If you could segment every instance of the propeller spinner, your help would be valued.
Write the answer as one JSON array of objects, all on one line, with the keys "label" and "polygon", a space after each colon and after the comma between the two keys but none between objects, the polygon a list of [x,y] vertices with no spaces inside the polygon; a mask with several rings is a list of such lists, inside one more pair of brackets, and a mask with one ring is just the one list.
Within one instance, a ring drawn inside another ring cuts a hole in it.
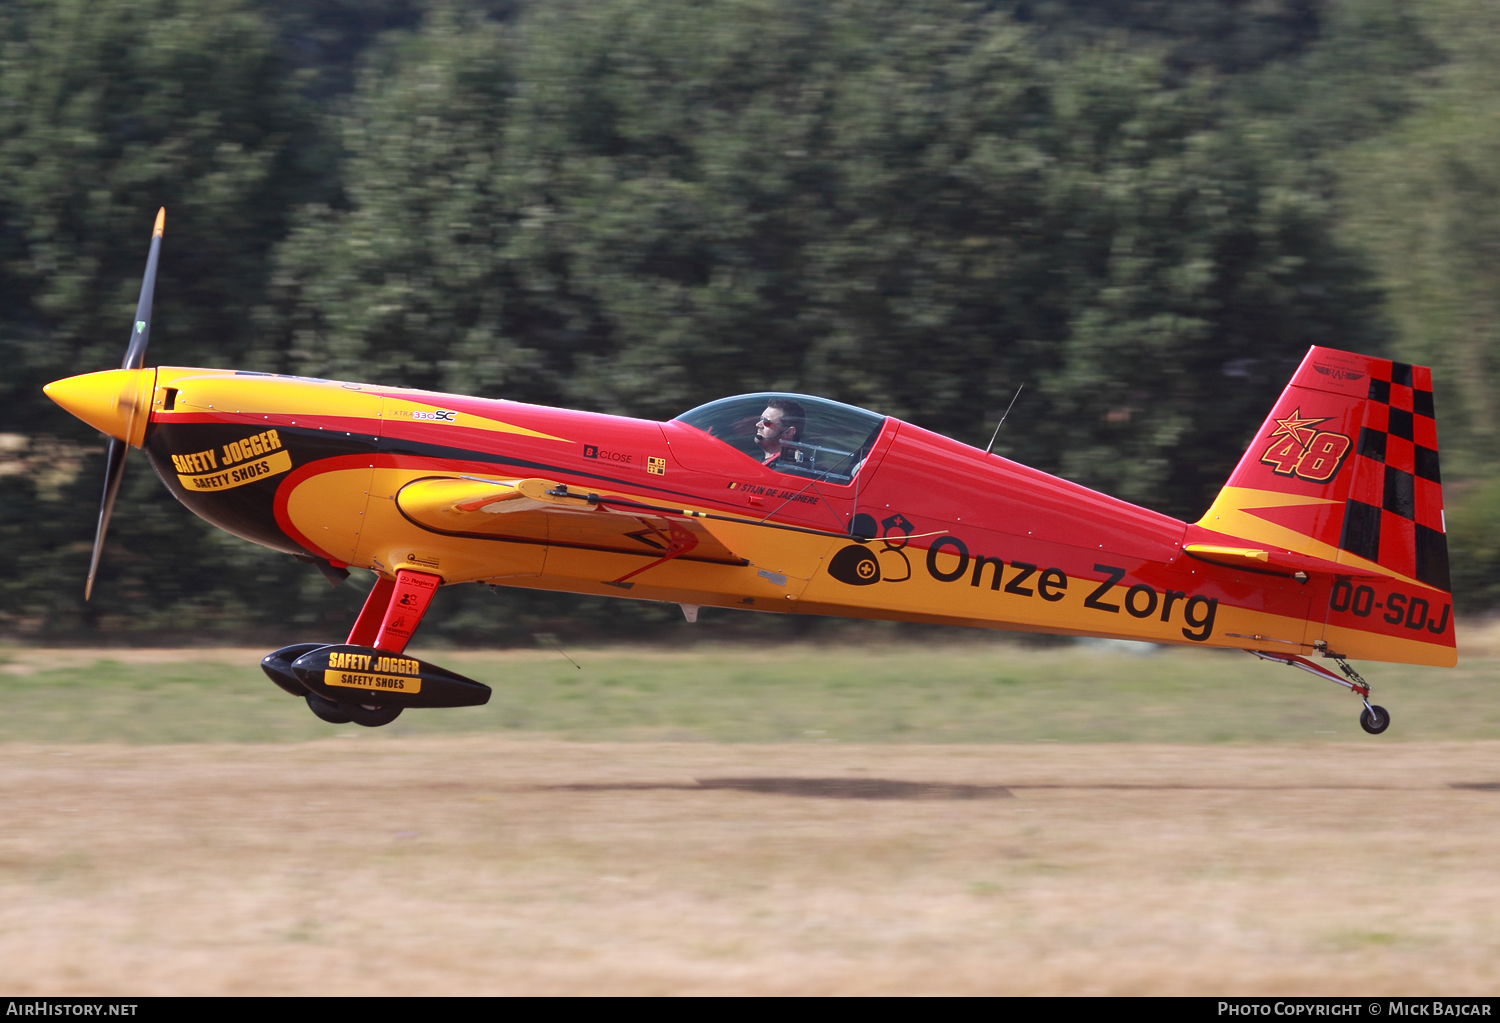
[{"label": "propeller spinner", "polygon": [[142,444],[150,411],[155,373],[143,368],[150,335],[154,290],[165,218],[164,207],[157,213],[145,272],[127,350],[119,370],[79,375],[45,385],[44,392],[70,413],[109,435],[104,486],[84,599],[89,600],[100,562],[107,529],[122,479],[127,449]]}]

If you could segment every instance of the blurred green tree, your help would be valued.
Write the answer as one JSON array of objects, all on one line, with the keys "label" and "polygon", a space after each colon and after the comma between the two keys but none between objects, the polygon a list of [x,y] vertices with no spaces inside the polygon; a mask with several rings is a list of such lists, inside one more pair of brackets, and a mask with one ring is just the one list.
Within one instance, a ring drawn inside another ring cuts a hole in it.
[{"label": "blurred green tree", "polygon": [[502,382],[528,379],[537,359],[513,335],[515,287],[503,254],[516,218],[503,191],[507,123],[514,86],[510,34],[502,24],[444,9],[434,15],[423,32],[386,55],[394,70],[377,63],[367,70],[342,122],[342,143],[349,155],[343,169],[344,208],[320,204],[304,208],[294,231],[278,250],[271,305],[262,311],[263,336],[279,346],[261,354],[298,371],[336,377],[353,377],[487,394]]},{"label": "blurred green tree", "polygon": [[1033,383],[1004,446],[1022,459],[1114,493],[1189,517],[1202,511],[1308,343],[1380,348],[1385,339],[1361,266],[1333,240],[1333,210],[1288,151],[1247,133],[1212,73],[1173,86],[1160,58],[1103,44],[1059,60],[1038,57],[1013,17],[965,2],[806,5],[768,0],[702,3],[615,1],[547,5],[510,31],[445,14],[433,19],[389,73],[362,85],[345,125],[347,210],[312,210],[279,255],[278,298],[290,365],[664,418],[726,392],[772,387],[820,391],[980,443],[1019,382]]},{"label": "blurred green tree", "polygon": [[[150,355],[158,363],[231,365],[247,361],[257,342],[250,315],[263,300],[271,251],[292,210],[327,192],[333,167],[309,165],[305,157],[329,151],[316,143],[320,123],[283,70],[272,29],[253,6],[239,0],[61,0],[8,5],[0,61],[0,366],[0,431],[17,450],[7,464],[6,497],[0,519],[0,612],[7,621],[61,632],[110,623],[190,629],[215,621],[247,625],[246,605],[266,588],[229,577],[225,570],[244,557],[189,517],[155,484],[139,455],[115,518],[100,596],[86,609],[80,599],[102,474],[97,435],[40,396],[42,383],[71,372],[116,366],[124,353],[155,209],[169,207]],[[282,570],[275,583],[283,590],[298,586]]]},{"label": "blurred green tree", "polygon": [[[99,484],[95,437],[39,396],[44,380],[119,360],[154,209],[169,206],[152,359],[350,377],[663,418],[733,391],[778,387],[826,393],[983,445],[1018,383],[1029,385],[998,445],[1009,456],[1184,518],[1203,511],[1308,343],[1399,353],[1439,367],[1446,471],[1478,481],[1493,471],[1491,225],[1494,14],[1479,0],[1442,0],[1417,13],[1389,0],[924,0],[920,3],[776,0],[374,0],[203,0],[26,0],[0,9],[0,476],[7,494],[0,506],[0,622],[62,632],[100,628],[335,631],[360,597],[355,586],[331,592],[313,570],[216,534],[175,506],[137,460],[115,522],[97,607],[79,603]],[[581,621],[616,633],[656,628],[676,611],[534,593],[488,602],[444,592],[444,635],[507,640]],[[1490,519],[1479,496],[1460,526],[1482,543]]]},{"label": "blurred green tree", "polygon": [[1388,299],[1404,357],[1434,366],[1456,594],[1467,611],[1493,607],[1499,594],[1493,580],[1500,575],[1500,552],[1495,539],[1500,519],[1500,498],[1494,482],[1500,465],[1500,271],[1500,9],[1482,0],[1441,0],[1419,8],[1423,30],[1441,49],[1445,59],[1412,86],[1412,110],[1385,131],[1340,153],[1338,163],[1346,238],[1369,253]]}]

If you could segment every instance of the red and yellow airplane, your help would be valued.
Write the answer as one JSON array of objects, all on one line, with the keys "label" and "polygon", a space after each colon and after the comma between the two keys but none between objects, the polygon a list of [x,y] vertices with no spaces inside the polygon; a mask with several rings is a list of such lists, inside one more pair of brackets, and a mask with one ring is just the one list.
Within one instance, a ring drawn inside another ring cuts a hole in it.
[{"label": "red and yellow airplane", "polygon": [[1381,733],[1390,721],[1346,658],[1452,666],[1456,655],[1430,370],[1325,348],[1311,348],[1214,504],[1196,524],[1174,520],[886,416],[813,396],[765,393],[716,400],[665,423],[385,386],[236,371],[143,365],[164,215],[159,213],[124,367],[55,381],[45,389],[50,398],[112,438],[89,583],[91,590],[127,447],[142,447],[171,492],[196,515],[247,540],[312,561],[336,580],[354,565],[379,578],[344,644],[297,644],[265,658],[266,674],[328,721],[383,725],[406,708],[483,704],[487,687],[402,653],[438,585],[474,582],[680,603],[691,621],[700,606],[913,621],[1241,649],[1339,683],[1362,697],[1364,729]]}]

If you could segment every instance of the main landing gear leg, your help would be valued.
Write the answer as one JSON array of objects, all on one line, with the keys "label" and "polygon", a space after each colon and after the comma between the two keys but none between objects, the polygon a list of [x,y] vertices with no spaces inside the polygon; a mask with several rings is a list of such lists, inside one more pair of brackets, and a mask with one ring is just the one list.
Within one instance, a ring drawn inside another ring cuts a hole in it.
[{"label": "main landing gear leg", "polygon": [[402,653],[422,619],[441,580],[439,576],[402,569],[397,572],[395,581],[379,576],[345,642],[350,645],[368,646],[392,654]]},{"label": "main landing gear leg", "polygon": [[[378,577],[347,639],[347,644],[369,647],[391,654],[402,653],[422,619],[441,580],[438,576],[401,569],[394,580]],[[334,701],[308,690],[305,697],[311,711],[322,720],[337,724],[352,722],[367,727],[377,727],[392,722],[401,712],[402,707]]]},{"label": "main landing gear leg", "polygon": [[1345,677],[1341,677],[1328,669],[1302,656],[1274,652],[1252,650],[1246,651],[1261,659],[1290,665],[1347,688],[1361,698],[1364,705],[1360,718],[1361,727],[1369,734],[1380,734],[1388,728],[1390,721],[1390,714],[1383,707],[1369,703],[1371,685],[1342,657],[1335,656],[1334,659]]},{"label": "main landing gear leg", "polygon": [[440,576],[402,569],[396,573],[396,580],[390,587],[389,597],[385,611],[372,645],[379,650],[393,654],[401,654],[423,618],[432,598],[442,581]]},{"label": "main landing gear leg", "polygon": [[350,645],[373,646],[395,586],[395,581],[382,576],[378,576],[346,641]]}]

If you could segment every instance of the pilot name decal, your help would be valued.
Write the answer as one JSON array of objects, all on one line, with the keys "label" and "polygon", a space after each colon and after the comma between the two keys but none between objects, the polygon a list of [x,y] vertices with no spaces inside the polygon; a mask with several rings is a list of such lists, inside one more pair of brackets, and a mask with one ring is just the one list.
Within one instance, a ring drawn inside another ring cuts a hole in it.
[{"label": "pilot name decal", "polygon": [[740,482],[732,482],[727,485],[727,489],[739,491],[749,495],[812,505],[819,503],[819,499],[817,495],[783,489],[773,486],[769,486]]},{"label": "pilot name decal", "polygon": [[[990,590],[1028,599],[1038,597],[1051,604],[1067,598],[1070,579],[1064,570],[1016,560],[1009,562],[994,556],[972,555],[963,539],[950,535],[939,538],[928,550],[925,559],[927,574],[942,584],[966,581],[971,587],[980,588],[987,582]],[[1191,641],[1204,642],[1212,636],[1219,599],[1166,588],[1159,591],[1149,584],[1137,583],[1126,588],[1122,598],[1110,592],[1127,576],[1126,568],[1096,563],[1092,569],[1106,577],[1084,596],[1081,589],[1075,591],[1086,609],[1111,614],[1124,612],[1137,619],[1155,618],[1165,624],[1176,618],[1183,622],[1182,635]],[[852,544],[839,550],[828,564],[828,575],[849,585],[864,586],[883,581],[878,553],[860,544]],[[899,582],[905,578],[885,580]]]},{"label": "pilot name decal", "polygon": [[289,471],[292,467],[291,456],[283,448],[278,432],[272,429],[226,444],[222,448],[171,456],[180,483],[187,491],[206,492],[230,489],[264,478]]},{"label": "pilot name decal", "polygon": [[1270,435],[1270,442],[1260,459],[1261,463],[1271,466],[1275,474],[1296,477],[1310,482],[1327,483],[1338,473],[1353,446],[1352,440],[1344,434],[1314,430],[1314,426],[1333,417],[1303,418],[1300,407],[1284,417],[1274,420],[1276,427]]}]

